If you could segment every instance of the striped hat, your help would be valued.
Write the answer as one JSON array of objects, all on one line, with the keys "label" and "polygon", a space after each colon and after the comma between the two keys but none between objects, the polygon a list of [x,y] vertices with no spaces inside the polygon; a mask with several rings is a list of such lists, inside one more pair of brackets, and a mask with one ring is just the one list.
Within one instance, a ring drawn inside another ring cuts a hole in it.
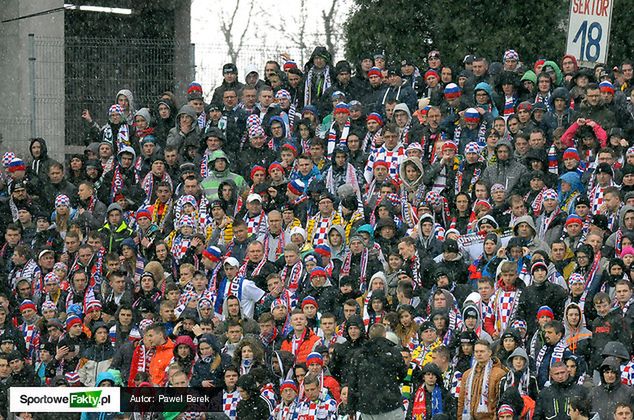
[{"label": "striped hat", "polygon": [[337,104],[334,109],[334,114],[340,113],[349,114],[350,114],[350,110],[348,104],[342,102],[342,103]]},{"label": "striped hat", "polygon": [[209,246],[203,251],[202,255],[207,258],[211,260],[213,262],[220,262],[220,261],[222,257],[222,252],[218,247],[214,246]]},{"label": "striped hat", "polygon": [[72,372],[66,372],[64,376],[67,383],[71,386],[75,386],[79,384],[80,384],[80,376],[78,372],[74,371]]},{"label": "striped hat", "polygon": [[142,208],[138,210],[136,214],[136,218],[137,220],[143,217],[147,218],[151,220],[152,218],[151,212],[146,208]]},{"label": "striped hat", "polygon": [[503,404],[498,408],[497,413],[498,417],[505,415],[509,415],[514,416],[515,412],[511,405],[507,404]]},{"label": "striped hat", "polygon": [[209,298],[203,297],[198,302],[198,308],[201,309],[208,309],[213,307],[211,300]]},{"label": "striped hat", "polygon": [[367,77],[374,76],[372,75],[377,76],[381,78],[383,77],[381,69],[380,69],[377,67],[371,67],[367,74],[369,76]]},{"label": "striped hat", "polygon": [[552,321],[555,318],[553,310],[548,306],[542,306],[538,309],[537,314],[537,319],[542,318],[540,317],[546,316],[550,318]]},{"label": "striped hat", "polygon": [[564,160],[569,159],[574,159],[580,162],[580,158],[579,153],[577,149],[573,147],[570,147],[565,150],[563,154],[563,158]]},{"label": "striped hat", "polygon": [[12,160],[17,157],[16,156],[15,153],[11,152],[5,152],[2,159],[2,165],[6,168],[7,168]]},{"label": "striped hat", "polygon": [[202,94],[203,90],[201,84],[197,82],[193,81],[188,86],[187,93],[190,94],[196,92],[198,92]]},{"label": "striped hat", "polygon": [[480,120],[480,113],[474,108],[469,108],[465,111],[464,116],[464,120],[469,123],[478,123]]},{"label": "striped hat", "polygon": [[[301,305],[302,308],[307,305],[312,305],[316,307],[317,309],[319,306],[317,301],[314,297],[310,296],[307,296],[302,300]],[[312,277],[312,271],[311,273],[311,279]]]},{"label": "striped hat", "polygon": [[310,278],[312,279],[316,277],[328,277],[328,275],[326,271],[323,267],[318,267],[320,266],[316,267],[310,272]]},{"label": "striped hat", "polygon": [[26,167],[24,161],[19,158],[16,157],[12,158],[8,165],[8,169],[7,167],[8,172],[13,173],[17,171],[25,171]]},{"label": "striped hat", "polygon": [[288,304],[286,300],[285,300],[280,297],[280,298],[275,299],[271,304],[271,310],[272,310],[277,307],[281,307],[282,306],[288,308]]},{"label": "striped hat", "polygon": [[578,284],[585,284],[585,281],[584,276],[578,273],[572,273],[569,278],[568,283],[569,285]]},{"label": "striped hat", "polygon": [[284,89],[279,89],[275,95],[276,100],[277,99],[286,99],[290,100],[291,99],[291,95],[288,91]]},{"label": "striped hat", "polygon": [[615,89],[613,84],[609,81],[608,82],[607,80],[600,83],[599,86],[601,92],[605,92],[607,93],[614,94],[615,93]]},{"label": "striped hat", "polygon": [[321,354],[317,352],[312,352],[307,356],[306,361],[306,366],[310,366],[312,364],[316,363],[320,365],[321,366],[323,366],[323,358]]},{"label": "striped hat", "polygon": [[100,301],[96,300],[91,300],[86,306],[86,312],[87,314],[95,311],[101,311],[102,309],[102,305]]},{"label": "striped hat", "polygon": [[305,190],[305,186],[306,187],[304,182],[298,179],[290,181],[287,185],[287,189],[292,193],[299,196],[303,194]]},{"label": "striped hat", "polygon": [[450,100],[453,99],[458,98],[462,95],[462,91],[460,87],[457,84],[453,83],[449,83],[444,89],[443,93],[445,98]]},{"label": "striped hat", "polygon": [[297,64],[295,61],[291,60],[284,62],[283,69],[285,71],[287,71],[293,68],[298,68]]},{"label": "striped hat", "polygon": [[298,392],[298,388],[296,382],[290,379],[289,380],[285,380],[280,386],[280,392],[284,391],[286,389],[291,389],[295,391],[296,392]]},{"label": "striped hat", "polygon": [[315,252],[323,257],[324,256],[330,257],[331,255],[331,249],[328,245],[324,244],[320,244],[322,245],[316,245],[314,248]]},{"label": "striped hat", "polygon": [[55,198],[55,207],[62,207],[62,206],[66,207],[70,207],[70,200],[68,196],[63,194],[59,195]]},{"label": "striped hat", "polygon": [[108,116],[115,114],[123,115],[124,113],[123,109],[119,104],[115,104],[109,107]]},{"label": "striped hat", "polygon": [[28,299],[24,299],[20,305],[20,312],[22,312],[27,309],[31,309],[35,311],[37,311],[36,307],[33,301],[32,301]]},{"label": "striped hat", "polygon": [[465,147],[464,153],[466,154],[471,153],[479,154],[480,150],[480,149],[479,145],[475,142],[469,142]]},{"label": "striped hat", "polygon": [[374,121],[378,123],[381,127],[383,124],[383,119],[380,114],[379,114],[375,112],[371,113],[367,116],[366,121]]},{"label": "striped hat", "polygon": [[49,300],[48,300],[44,302],[43,301],[41,308],[42,312],[52,310],[52,311],[56,311],[57,309],[56,304],[53,302]]},{"label": "striped hat", "polygon": [[543,199],[544,201],[549,200],[559,201],[558,193],[553,189],[547,189],[543,194]]},{"label": "striped hat", "polygon": [[77,324],[81,324],[82,322],[81,318],[80,318],[76,315],[73,314],[73,315],[68,316],[65,323],[67,331],[75,325]]}]

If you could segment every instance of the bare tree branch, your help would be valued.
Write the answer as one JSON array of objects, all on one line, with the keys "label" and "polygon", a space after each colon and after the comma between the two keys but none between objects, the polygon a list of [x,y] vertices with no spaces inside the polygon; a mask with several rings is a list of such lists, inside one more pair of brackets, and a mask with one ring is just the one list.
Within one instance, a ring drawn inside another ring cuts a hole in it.
[{"label": "bare tree branch", "polygon": [[328,11],[322,9],[322,18],[324,27],[325,39],[326,47],[330,53],[332,58],[334,59],[336,51],[336,46],[334,41],[336,6],[337,0],[332,0],[331,5]]},{"label": "bare tree branch", "polygon": [[244,29],[240,35],[238,41],[235,40],[233,32],[234,26],[236,22],[236,17],[239,11],[241,0],[237,0],[234,8],[229,17],[221,16],[221,20],[220,29],[224,37],[224,39],[228,49],[228,54],[232,62],[235,63],[243,46],[246,35],[250,28],[250,24],[253,16],[254,4],[254,0],[250,0],[247,12],[247,21]]}]

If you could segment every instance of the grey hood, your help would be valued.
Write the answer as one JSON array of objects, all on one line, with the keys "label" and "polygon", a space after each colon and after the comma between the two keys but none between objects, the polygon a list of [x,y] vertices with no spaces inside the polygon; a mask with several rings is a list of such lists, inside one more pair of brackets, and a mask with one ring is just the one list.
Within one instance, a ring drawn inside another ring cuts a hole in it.
[{"label": "grey hood", "polygon": [[402,111],[406,113],[408,117],[408,122],[411,121],[411,113],[408,107],[405,103],[400,103],[396,105],[394,109],[394,113],[397,111]]},{"label": "grey hood", "polygon": [[[422,162],[420,158],[416,157],[408,157],[404,159],[399,168],[399,175],[402,182],[405,187],[410,191],[416,191],[421,184],[423,179],[424,171]],[[421,175],[413,182],[408,181],[405,175],[405,166],[410,162],[415,165],[419,170]],[[407,108],[407,106],[404,107]]]},{"label": "grey hood", "polygon": [[517,226],[521,223],[526,223],[533,229],[533,233],[536,235],[537,231],[533,218],[529,215],[523,215],[525,216],[521,216],[515,220],[515,222],[513,226],[513,233],[516,237],[517,235]]},{"label": "grey hood", "polygon": [[135,114],[135,116],[139,116],[143,118],[147,122],[148,126],[152,123],[151,114],[149,108],[140,108]]},{"label": "grey hood", "polygon": [[526,351],[523,347],[518,347],[507,357],[507,361],[510,365],[511,364],[513,358],[518,356],[524,358],[526,362],[526,366],[529,366],[529,358]]},{"label": "grey hood", "polygon": [[133,95],[131,91],[127,89],[120,89],[122,90],[118,91],[115,97],[115,103],[117,103],[117,101],[120,95],[123,95],[127,97],[129,103],[129,107],[132,112],[135,108],[136,109]]}]

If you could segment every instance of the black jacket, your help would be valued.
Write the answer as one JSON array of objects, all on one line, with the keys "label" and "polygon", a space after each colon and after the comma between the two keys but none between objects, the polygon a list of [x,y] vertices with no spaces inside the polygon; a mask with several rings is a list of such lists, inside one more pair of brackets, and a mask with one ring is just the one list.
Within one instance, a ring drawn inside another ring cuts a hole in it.
[{"label": "black jacket", "polygon": [[357,353],[352,362],[351,374],[349,378],[349,393],[348,406],[350,412],[358,411],[364,414],[376,414],[387,413],[403,406],[403,400],[400,388],[400,384],[407,374],[407,368],[400,353],[399,348],[390,341],[382,337],[377,337],[369,340]]},{"label": "black jacket", "polygon": [[321,287],[315,287],[311,284],[309,284],[304,289],[300,296],[301,297],[300,301],[306,297],[311,296],[315,298],[319,306],[319,311],[323,313],[332,313],[336,312],[338,299],[340,294],[338,289],[332,285],[328,285]]},{"label": "black jacket", "polygon": [[597,369],[603,360],[602,351],[606,344],[610,341],[620,341],[630,353],[632,346],[631,337],[631,332],[628,323],[623,317],[621,309],[615,308],[610,311],[606,316],[601,316],[597,315],[590,325],[590,329],[592,333],[591,345],[592,351],[592,358],[589,364],[589,369]]},{"label": "black jacket", "polygon": [[533,420],[565,420],[569,419],[566,408],[570,400],[575,397],[583,399],[587,398],[587,389],[577,384],[570,380],[563,383],[552,382],[550,386],[545,388],[540,392],[536,402],[535,410]]},{"label": "black jacket", "polygon": [[555,319],[563,319],[565,305],[567,297],[567,293],[562,287],[547,280],[540,284],[534,283],[526,288],[520,297],[520,301],[517,310],[517,315],[518,319],[526,320],[527,324],[528,337],[532,336],[538,328],[537,321],[537,311],[542,306],[549,306],[554,312]]}]

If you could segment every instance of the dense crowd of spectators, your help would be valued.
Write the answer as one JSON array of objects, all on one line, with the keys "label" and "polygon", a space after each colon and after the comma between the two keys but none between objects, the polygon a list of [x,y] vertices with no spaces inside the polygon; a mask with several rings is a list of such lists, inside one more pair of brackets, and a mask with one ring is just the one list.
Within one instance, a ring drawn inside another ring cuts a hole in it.
[{"label": "dense crowd of spectators", "polygon": [[566,420],[632,420],[634,369],[632,330],[634,319],[634,109],[629,96],[634,85],[632,63],[580,69],[574,56],[523,62],[514,50],[504,52],[501,63],[468,54],[459,66],[450,66],[433,50],[422,64],[406,59],[393,64],[382,53],[334,63],[324,47],[317,47],[303,68],[291,60],[267,62],[263,72],[248,67],[241,82],[235,64],[223,65],[223,83],[207,95],[199,83],[189,84],[186,103],[178,106],[173,92],[161,92],[156,102],[137,108],[131,90],[119,90],[104,119],[83,111],[86,149],[62,164],[49,157],[45,138],[31,139],[29,158],[4,153],[0,221],[0,418],[79,418],[71,414],[8,413],[7,389],[19,386],[205,387],[215,390],[215,410],[182,412],[83,413],[80,419],[267,419]]}]

